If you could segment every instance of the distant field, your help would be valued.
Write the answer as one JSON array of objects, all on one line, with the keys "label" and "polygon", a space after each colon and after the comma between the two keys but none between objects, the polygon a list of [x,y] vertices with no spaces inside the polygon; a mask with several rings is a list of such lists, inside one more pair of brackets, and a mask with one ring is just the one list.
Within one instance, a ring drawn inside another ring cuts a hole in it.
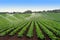
[{"label": "distant field", "polygon": [[15,13],[17,14],[0,14],[0,40],[60,40],[60,13],[37,13],[27,14],[29,13],[25,14],[19,14]]}]

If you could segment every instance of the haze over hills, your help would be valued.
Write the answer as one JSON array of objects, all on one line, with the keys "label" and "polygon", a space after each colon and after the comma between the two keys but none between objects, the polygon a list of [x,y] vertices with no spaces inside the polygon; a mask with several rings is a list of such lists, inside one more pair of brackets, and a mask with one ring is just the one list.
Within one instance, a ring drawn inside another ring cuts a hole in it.
[{"label": "haze over hills", "polygon": [[19,8],[15,9],[11,9],[7,8],[8,9],[0,9],[0,12],[23,12],[29,10],[33,11],[31,12],[38,11],[43,11],[46,10],[44,11],[53,10],[59,10],[59,8],[55,9],[37,9],[39,8],[33,9],[17,9]]},{"label": "haze over hills", "polygon": [[40,11],[42,10],[37,11],[35,10],[36,11],[28,10],[22,12],[20,11],[16,11],[8,12],[10,11],[0,12],[0,15],[2,13],[6,14],[4,13],[11,13],[11,14],[15,13],[13,14],[18,13],[39,13],[48,12],[52,13],[50,12],[56,13],[60,13],[60,9],[56,9],[52,10],[44,10]]}]

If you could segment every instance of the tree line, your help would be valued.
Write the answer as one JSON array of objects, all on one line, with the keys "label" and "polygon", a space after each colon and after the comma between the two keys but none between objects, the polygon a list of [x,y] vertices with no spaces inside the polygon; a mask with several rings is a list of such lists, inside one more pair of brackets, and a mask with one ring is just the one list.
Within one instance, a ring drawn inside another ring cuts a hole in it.
[{"label": "tree line", "polygon": [[[10,12],[11,15],[12,14],[16,14],[16,13],[20,14],[24,13],[22,14],[33,13],[43,13],[48,12],[52,13],[50,12],[55,13],[60,13],[60,9],[56,9],[54,10],[50,10],[44,11],[46,10],[40,11],[33,11],[33,12],[30,10],[29,10],[22,12]],[[2,14],[9,13],[9,12],[0,12],[0,14]]]}]

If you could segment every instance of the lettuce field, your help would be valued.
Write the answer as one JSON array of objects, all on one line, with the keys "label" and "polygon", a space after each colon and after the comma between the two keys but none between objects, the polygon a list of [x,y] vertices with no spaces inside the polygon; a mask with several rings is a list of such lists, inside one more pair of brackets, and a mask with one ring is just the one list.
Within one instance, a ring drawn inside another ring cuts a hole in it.
[{"label": "lettuce field", "polygon": [[60,13],[31,13],[21,14],[17,14],[19,13],[14,14],[4,13],[6,14],[2,13],[4,14],[0,14],[0,40],[60,40]]}]

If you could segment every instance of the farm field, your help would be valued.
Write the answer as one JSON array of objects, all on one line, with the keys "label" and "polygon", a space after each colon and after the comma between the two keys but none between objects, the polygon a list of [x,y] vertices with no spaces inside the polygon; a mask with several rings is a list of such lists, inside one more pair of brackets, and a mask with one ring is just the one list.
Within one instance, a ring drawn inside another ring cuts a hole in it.
[{"label": "farm field", "polygon": [[9,13],[4,14],[0,14],[0,40],[60,40],[60,13],[50,13],[46,12],[48,13],[31,13],[21,14],[15,13],[17,14],[7,14]]}]

